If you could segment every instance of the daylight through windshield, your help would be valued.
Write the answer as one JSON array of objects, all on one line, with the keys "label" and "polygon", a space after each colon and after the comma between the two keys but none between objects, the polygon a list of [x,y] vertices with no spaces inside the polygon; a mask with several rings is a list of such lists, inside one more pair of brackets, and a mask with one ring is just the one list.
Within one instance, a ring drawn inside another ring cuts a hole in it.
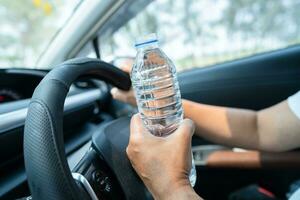
[{"label": "daylight through windshield", "polygon": [[22,1],[0,0],[0,22],[1,26],[0,41],[0,68],[15,67],[30,68],[34,68],[37,60],[41,54],[45,49],[51,40],[72,14],[76,8],[83,0],[26,0]]}]

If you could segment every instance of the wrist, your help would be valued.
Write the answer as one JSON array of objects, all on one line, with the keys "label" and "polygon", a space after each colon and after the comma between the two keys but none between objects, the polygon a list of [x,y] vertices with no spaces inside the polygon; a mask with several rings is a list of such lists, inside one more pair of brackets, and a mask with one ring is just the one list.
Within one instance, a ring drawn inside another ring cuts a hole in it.
[{"label": "wrist", "polygon": [[202,200],[202,198],[196,194],[196,193],[193,188],[189,185],[187,185],[175,189],[164,194],[159,196],[155,196],[155,199],[160,200]]},{"label": "wrist", "polygon": [[160,189],[162,190],[153,193],[154,199],[159,200],[167,200],[165,199],[171,200],[175,199],[177,200],[192,199],[190,200],[198,199],[196,200],[201,199],[195,192],[190,183],[188,179],[187,180],[183,180],[171,183],[168,185],[163,189],[162,186]]},{"label": "wrist", "polygon": [[167,198],[165,199],[176,200],[202,200],[202,199],[194,190],[191,185],[189,185],[179,188],[176,190]]}]

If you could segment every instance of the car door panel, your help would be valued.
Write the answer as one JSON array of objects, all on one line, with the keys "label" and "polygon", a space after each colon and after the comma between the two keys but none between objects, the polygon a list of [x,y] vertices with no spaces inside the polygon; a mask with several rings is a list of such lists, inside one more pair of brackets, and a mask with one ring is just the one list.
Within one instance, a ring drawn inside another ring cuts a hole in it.
[{"label": "car door panel", "polygon": [[272,105],[285,99],[300,89],[300,47],[294,47],[292,48],[266,53],[235,61],[204,68],[193,69],[179,74],[179,79],[182,97],[188,99],[198,102],[209,104],[235,107],[253,109],[258,110]]}]

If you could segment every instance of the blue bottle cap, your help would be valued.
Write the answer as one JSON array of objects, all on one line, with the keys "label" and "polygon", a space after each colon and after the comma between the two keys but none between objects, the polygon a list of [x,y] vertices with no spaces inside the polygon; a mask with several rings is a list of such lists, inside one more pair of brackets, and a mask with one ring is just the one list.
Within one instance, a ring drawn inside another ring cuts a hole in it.
[{"label": "blue bottle cap", "polygon": [[146,46],[153,43],[157,43],[158,41],[156,33],[152,33],[141,37],[136,40],[135,47],[138,48],[144,46]]}]

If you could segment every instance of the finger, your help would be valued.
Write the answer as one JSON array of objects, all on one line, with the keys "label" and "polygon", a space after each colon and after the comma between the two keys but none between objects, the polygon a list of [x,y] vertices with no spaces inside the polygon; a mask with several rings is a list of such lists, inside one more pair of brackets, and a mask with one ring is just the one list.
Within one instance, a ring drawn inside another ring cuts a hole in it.
[{"label": "finger", "polygon": [[180,124],[178,128],[172,135],[174,135],[174,137],[178,138],[183,142],[189,142],[189,144],[194,133],[195,127],[193,121],[189,119],[184,119]]},{"label": "finger", "polygon": [[145,128],[141,118],[139,114],[136,114],[132,116],[130,124],[130,136],[131,140],[133,138],[139,138],[143,137],[143,135],[147,132],[146,128]]},{"label": "finger", "polygon": [[131,65],[127,64],[125,65],[120,66],[120,69],[129,74],[130,74],[132,67]]},{"label": "finger", "polygon": [[113,88],[112,88],[110,92],[112,93],[110,94],[114,97],[113,98],[123,102],[126,102],[127,100],[127,92],[125,91],[123,91],[115,87]]},{"label": "finger", "polygon": [[124,91],[117,88],[112,88],[111,91],[110,91],[113,98],[122,102],[127,103],[128,103],[133,106],[137,106],[137,104],[134,93],[132,89],[132,88],[128,91]]},{"label": "finger", "polygon": [[154,138],[154,140],[161,137],[157,137],[151,134],[147,128],[145,126],[141,118],[140,114],[135,114],[131,119],[130,130],[132,136],[133,134],[133,137],[138,137],[145,138],[153,140]]}]

